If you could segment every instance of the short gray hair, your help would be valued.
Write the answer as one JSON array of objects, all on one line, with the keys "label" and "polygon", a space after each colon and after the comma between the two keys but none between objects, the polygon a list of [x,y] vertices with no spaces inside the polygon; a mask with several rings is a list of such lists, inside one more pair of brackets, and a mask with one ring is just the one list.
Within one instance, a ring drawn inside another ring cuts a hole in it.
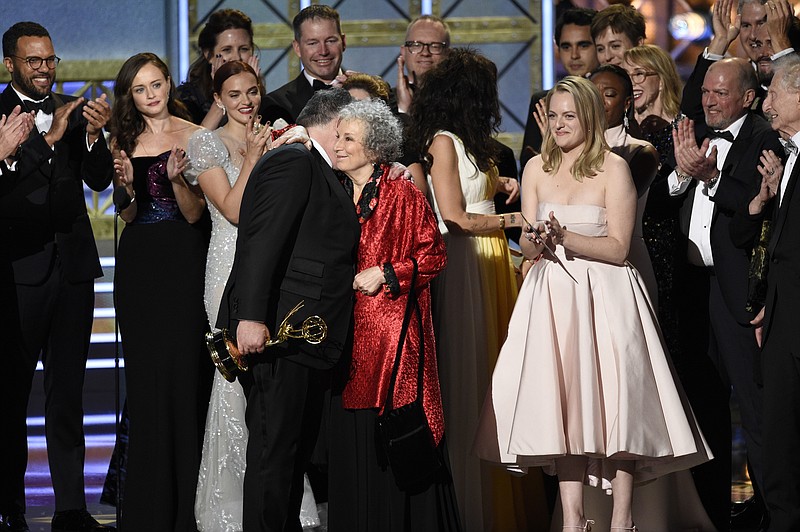
[{"label": "short gray hair", "polygon": [[339,116],[342,121],[360,121],[364,127],[364,137],[361,141],[368,156],[378,163],[390,163],[396,161],[401,154],[401,148],[402,130],[399,119],[395,117],[386,103],[378,99],[367,99],[359,101],[354,101],[341,109]]},{"label": "short gray hair", "polygon": [[773,62],[773,70],[776,75],[782,73],[781,84],[782,88],[790,92],[795,93],[800,92],[800,56],[796,53],[791,53],[781,57]]},{"label": "short gray hair", "polygon": [[346,89],[335,87],[325,90],[318,90],[307,103],[296,119],[297,124],[307,127],[324,126],[337,119],[342,108],[354,99]]},{"label": "short gray hair", "polygon": [[768,0],[739,0],[738,3],[737,10],[737,14],[741,14],[743,6],[747,4],[751,4],[756,3],[761,5],[765,5],[767,1]]}]

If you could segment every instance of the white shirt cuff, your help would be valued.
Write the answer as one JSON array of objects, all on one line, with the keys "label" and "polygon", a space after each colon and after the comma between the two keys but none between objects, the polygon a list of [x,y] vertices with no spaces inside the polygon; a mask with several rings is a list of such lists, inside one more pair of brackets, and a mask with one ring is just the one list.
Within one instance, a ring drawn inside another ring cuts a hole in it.
[{"label": "white shirt cuff", "polygon": [[774,61],[780,58],[795,52],[794,47],[790,47],[780,51],[776,53],[771,56],[771,60]]},{"label": "white shirt cuff", "polygon": [[706,47],[703,52],[703,58],[712,61],[718,61],[724,58],[724,56],[722,55],[710,53],[709,54],[708,47]]},{"label": "white shirt cuff", "polygon": [[678,179],[677,173],[678,172],[674,171],[668,176],[667,180],[669,191],[670,196],[678,196],[685,192],[691,180],[692,179],[687,179],[682,181]]}]

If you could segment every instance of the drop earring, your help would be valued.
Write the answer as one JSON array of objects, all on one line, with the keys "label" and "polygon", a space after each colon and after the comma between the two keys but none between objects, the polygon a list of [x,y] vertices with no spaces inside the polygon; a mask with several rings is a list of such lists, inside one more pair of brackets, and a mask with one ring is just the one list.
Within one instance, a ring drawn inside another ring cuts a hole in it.
[{"label": "drop earring", "polygon": [[225,106],[218,102],[216,104],[222,111],[224,116],[225,114],[226,116],[227,111],[225,107]]},{"label": "drop earring", "polygon": [[629,120],[627,112],[624,115],[623,122],[623,126],[626,131],[629,129]]}]

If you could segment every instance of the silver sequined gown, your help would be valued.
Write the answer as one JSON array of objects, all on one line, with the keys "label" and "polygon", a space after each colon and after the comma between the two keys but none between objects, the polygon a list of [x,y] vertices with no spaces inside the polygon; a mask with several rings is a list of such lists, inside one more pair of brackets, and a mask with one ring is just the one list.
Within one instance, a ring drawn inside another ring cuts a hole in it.
[{"label": "silver sequined gown", "polygon": [[[245,420],[246,398],[239,382],[230,383],[223,378],[219,372],[215,372],[207,419],[195,504],[195,515],[199,532],[238,532],[242,530],[242,502],[248,432]],[[208,207],[212,220],[212,233],[207,257],[204,298],[209,322],[214,330],[221,298],[233,264],[237,230],[209,200]],[[236,153],[233,161],[228,150],[216,132],[201,129],[190,138],[187,149],[192,166],[185,174],[190,184],[196,184],[200,174],[214,167],[224,170],[232,187],[239,176],[242,157]],[[315,502],[306,479],[306,484],[300,518],[304,527],[320,525]]]}]

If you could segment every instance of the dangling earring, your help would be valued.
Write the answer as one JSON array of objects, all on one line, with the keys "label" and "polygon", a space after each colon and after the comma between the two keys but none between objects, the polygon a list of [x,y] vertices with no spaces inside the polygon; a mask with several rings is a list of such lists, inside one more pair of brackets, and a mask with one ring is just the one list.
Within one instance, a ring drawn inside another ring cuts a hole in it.
[{"label": "dangling earring", "polygon": [[222,111],[224,116],[225,115],[226,115],[227,110],[226,110],[225,106],[218,102],[216,104]]},{"label": "dangling earring", "polygon": [[624,115],[623,122],[623,126],[625,131],[627,131],[629,128],[629,120],[627,112]]}]

